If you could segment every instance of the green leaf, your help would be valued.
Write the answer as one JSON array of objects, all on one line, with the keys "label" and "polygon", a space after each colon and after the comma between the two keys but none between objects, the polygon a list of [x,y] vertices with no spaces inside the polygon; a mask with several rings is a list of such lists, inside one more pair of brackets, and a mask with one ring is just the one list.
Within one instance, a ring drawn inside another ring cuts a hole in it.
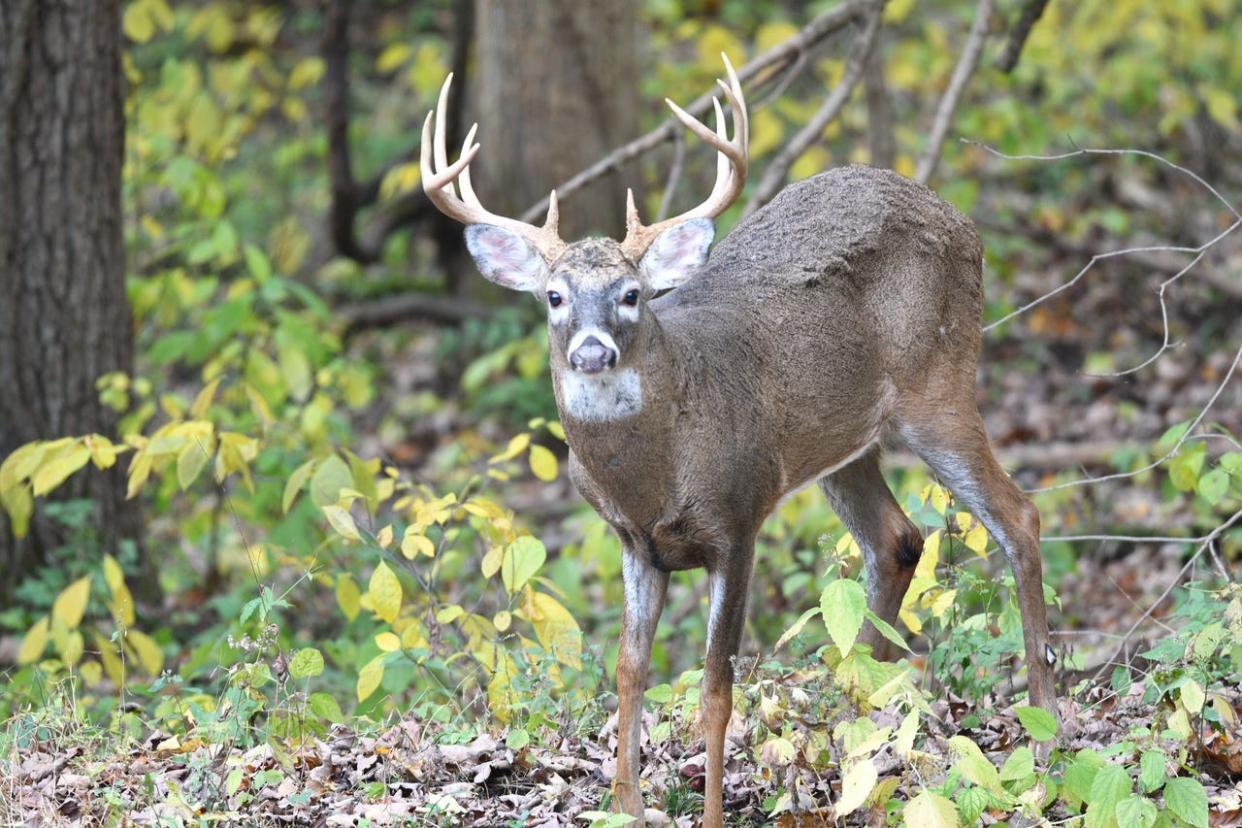
[{"label": "green leaf", "polygon": [[1002,781],[1014,781],[1021,780],[1034,773],[1034,759],[1032,751],[1024,745],[1015,749],[1005,761],[1000,771],[1000,777]]},{"label": "green leaf", "polygon": [[1117,804],[1115,811],[1116,823],[1123,828],[1152,828],[1158,817],[1158,812],[1154,804],[1145,798],[1138,796],[1132,796]]},{"label": "green leaf", "polygon": [[1057,725],[1055,717],[1047,711],[1037,707],[1024,706],[1015,708],[1015,713],[1019,721],[1030,736],[1037,741],[1047,741],[1053,739],[1057,732]]},{"label": "green leaf", "polygon": [[348,466],[339,456],[332,454],[320,462],[311,479],[310,490],[312,500],[317,506],[336,505],[339,499],[341,489],[354,487],[353,477]]},{"label": "green leaf", "polygon": [[820,607],[815,607],[806,611],[783,633],[774,646],[773,651],[778,651],[787,643],[799,634],[812,617],[819,615],[821,611]]},{"label": "green leaf", "polygon": [[1094,778],[1087,801],[1088,805],[1086,824],[1087,828],[1117,828],[1116,811],[1117,805],[1131,795],[1131,782],[1126,769],[1117,765],[1109,764],[1099,769]]},{"label": "green leaf", "polygon": [[849,579],[837,579],[827,585],[821,594],[820,605],[822,619],[829,634],[843,657],[847,655],[852,647],[862,626],[866,604],[865,594],[861,584]]},{"label": "green leaf", "polygon": [[521,728],[511,730],[507,735],[505,742],[507,747],[513,750],[520,750],[525,747],[530,743],[530,735],[528,731]]},{"label": "green leaf", "polygon": [[292,678],[299,679],[313,677],[322,674],[324,667],[324,659],[319,649],[307,647],[299,650],[289,662],[289,673]]},{"label": "green leaf", "polygon": [[335,698],[324,692],[311,693],[308,699],[308,708],[318,717],[332,723],[339,723],[344,721],[344,716],[340,707]]},{"label": "green leaf", "polygon": [[1167,781],[1164,787],[1164,798],[1166,805],[1173,814],[1183,821],[1196,828],[1208,828],[1208,804],[1205,790],[1198,781],[1187,778],[1175,778]]},{"label": "green leaf", "polygon": [[869,759],[865,759],[854,764],[845,771],[842,783],[841,795],[835,805],[834,814],[838,819],[851,813],[861,807],[875,786],[878,779],[878,772],[873,762]]},{"label": "green leaf", "polygon": [[194,481],[208,462],[210,456],[205,446],[196,441],[183,447],[177,458],[176,470],[178,483],[182,491],[186,490]]},{"label": "green leaf", "polygon": [[1218,467],[1206,473],[1199,480],[1196,488],[1198,495],[1212,505],[1218,504],[1227,492],[1230,482],[1229,473]]},{"label": "green leaf", "polygon": [[537,573],[546,560],[546,548],[539,539],[529,536],[521,536],[506,547],[501,566],[502,580],[508,594],[513,595]]},{"label": "green leaf", "polygon": [[359,541],[361,537],[352,517],[347,509],[334,505],[323,505],[322,511],[335,531],[341,536],[351,541]]},{"label": "green leaf", "polygon": [[983,754],[977,745],[968,737],[959,735],[949,738],[949,745],[956,758],[954,766],[965,778],[985,789],[990,793],[1003,799],[1007,797],[1003,789],[999,773],[995,767]]},{"label": "green leaf", "polygon": [[879,633],[890,642],[902,649],[908,652],[912,652],[898,631],[869,609],[864,609],[865,616],[872,624]]},{"label": "green leaf", "polygon": [[348,573],[340,573],[337,578],[335,588],[335,594],[338,604],[347,620],[351,621],[359,614],[361,593],[353,579]]},{"label": "green leaf", "polygon": [[287,513],[294,500],[315,468],[317,460],[313,459],[307,461],[295,469],[290,475],[285,486],[282,499],[282,512]]},{"label": "green leaf", "polygon": [[1163,786],[1166,778],[1166,758],[1162,751],[1156,750],[1148,750],[1143,753],[1140,760],[1140,768],[1139,783],[1142,790],[1148,793],[1155,792]]},{"label": "green leaf", "polygon": [[1181,491],[1188,492],[1195,490],[1206,456],[1206,444],[1198,443],[1189,447],[1183,446],[1178,455],[1171,460],[1169,468],[1169,477],[1174,487]]},{"label": "green leaf", "polygon": [[922,828],[959,828],[958,814],[952,802],[939,794],[924,790],[906,804],[903,813],[906,825]]}]

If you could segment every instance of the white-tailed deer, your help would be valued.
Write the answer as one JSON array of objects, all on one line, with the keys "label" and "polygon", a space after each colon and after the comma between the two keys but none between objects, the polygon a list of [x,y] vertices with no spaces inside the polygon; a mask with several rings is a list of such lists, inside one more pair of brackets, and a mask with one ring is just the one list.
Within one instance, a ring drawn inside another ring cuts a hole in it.
[{"label": "white-tailed deer", "polygon": [[[715,132],[669,102],[679,121],[718,151],[717,183],[706,201],[686,214],[644,227],[630,196],[625,240],[589,239],[566,245],[558,236],[555,192],[542,228],[486,212],[470,186],[469,165],[479,149],[471,129],[458,160],[449,165],[444,136],[448,81],[423,127],[421,157],[424,192],[441,211],[467,225],[466,242],[481,272],[494,283],[537,295],[547,304],[550,360],[557,403],[570,448],[570,476],[580,492],[619,535],[623,546],[624,612],[618,664],[618,765],[613,789],[623,810],[641,819],[640,722],[651,649],[671,570],[705,568],[710,582],[708,644],[701,698],[707,755],[704,826],[721,827],[725,730],[731,713],[732,659],[739,647],[757,531],[782,496],[816,479],[864,552],[870,609],[893,623],[922,549],[922,537],[892,496],[879,470],[878,443],[888,432],[900,436],[989,530],[1012,565],[1022,615],[1031,702],[1056,714],[1041,572],[1038,511],[994,460],[975,402],[975,372],[980,343],[981,244],[971,222],[923,186],[888,171],[852,165],[799,181],[740,224],[709,253],[714,219],[742,192],[747,166],[747,113],[738,79],[725,59],[728,81],[720,84],[731,108],[732,138],[717,101]],[[861,639],[884,657],[888,644],[869,624]]]}]

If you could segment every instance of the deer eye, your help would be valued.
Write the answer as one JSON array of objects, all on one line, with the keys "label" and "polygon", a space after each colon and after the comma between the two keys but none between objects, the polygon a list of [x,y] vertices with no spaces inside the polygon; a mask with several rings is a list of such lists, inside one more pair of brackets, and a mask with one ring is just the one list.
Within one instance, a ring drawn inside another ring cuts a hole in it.
[{"label": "deer eye", "polygon": [[623,299],[624,304],[631,306],[636,306],[639,298],[639,292],[633,289],[626,292]]},{"label": "deer eye", "polygon": [[559,307],[563,302],[561,295],[556,291],[548,291],[547,297],[550,307],[555,308]]}]

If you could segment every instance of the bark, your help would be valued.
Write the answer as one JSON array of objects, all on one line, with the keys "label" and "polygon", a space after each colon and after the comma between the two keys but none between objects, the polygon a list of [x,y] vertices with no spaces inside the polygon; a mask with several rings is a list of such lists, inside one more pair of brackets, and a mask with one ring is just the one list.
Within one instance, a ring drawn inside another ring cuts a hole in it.
[{"label": "bark", "polygon": [[[637,134],[638,97],[636,0],[476,0],[475,56],[477,69],[471,98],[479,125],[479,140],[484,148],[475,162],[472,179],[483,202],[495,212],[514,216],[562,182]],[[627,183],[615,171],[561,204],[561,235],[569,241],[590,234],[607,234],[619,238],[624,225],[625,188]]]},{"label": "bark", "polygon": [[[115,438],[115,415],[98,402],[95,379],[109,371],[132,371],[132,318],[125,296],[121,182],[124,143],[121,0],[0,0],[0,436],[0,458],[31,440],[98,432]],[[134,504],[125,500],[124,462],[104,474],[88,465],[53,493],[56,499],[88,498],[95,509],[88,527],[100,545],[82,545],[80,554],[120,551],[123,539],[139,539],[142,519]],[[15,540],[1,511],[0,526],[0,598],[47,559],[48,553],[71,539],[48,515],[39,501],[27,538]],[[133,584],[138,592],[151,596],[151,581]]]}]

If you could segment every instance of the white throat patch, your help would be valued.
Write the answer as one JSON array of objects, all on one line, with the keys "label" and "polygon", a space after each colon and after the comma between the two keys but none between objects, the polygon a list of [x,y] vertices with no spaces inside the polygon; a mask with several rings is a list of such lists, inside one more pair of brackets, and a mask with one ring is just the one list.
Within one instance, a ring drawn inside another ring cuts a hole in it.
[{"label": "white throat patch", "polygon": [[642,406],[642,391],[640,374],[633,369],[623,369],[619,371],[606,371],[599,374],[589,375],[566,369],[559,374],[561,403],[565,414],[577,420],[597,422],[625,418],[638,413]]}]

